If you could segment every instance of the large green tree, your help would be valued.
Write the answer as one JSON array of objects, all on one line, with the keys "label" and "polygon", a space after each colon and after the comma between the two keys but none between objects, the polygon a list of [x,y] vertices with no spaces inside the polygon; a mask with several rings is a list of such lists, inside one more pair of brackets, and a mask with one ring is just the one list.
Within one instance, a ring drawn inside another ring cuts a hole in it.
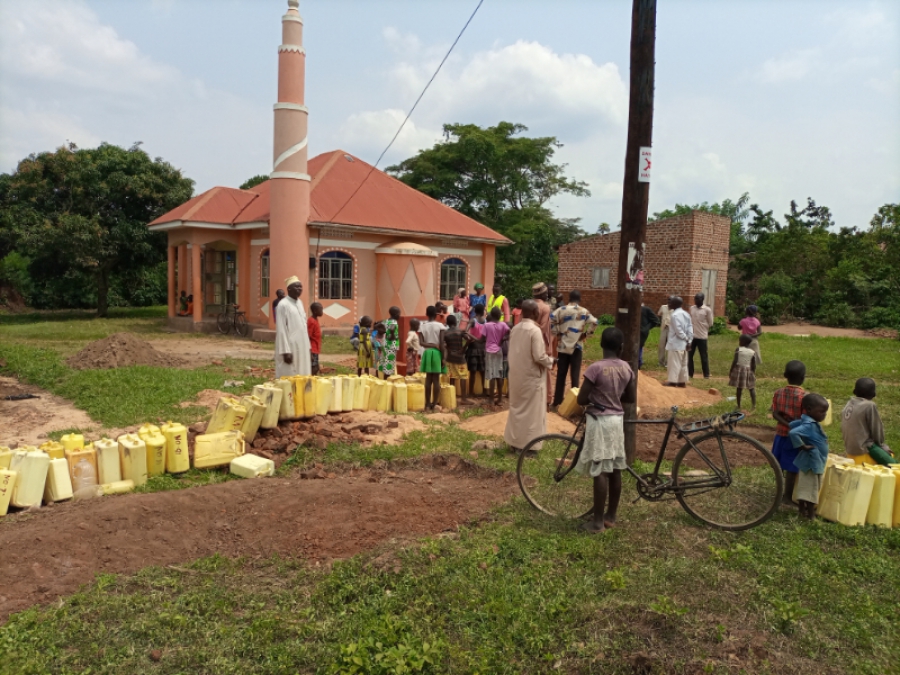
[{"label": "large green tree", "polygon": [[563,194],[590,196],[586,183],[566,177],[564,164],[554,163],[554,154],[562,145],[556,137],[530,137],[523,135],[528,128],[520,124],[501,122],[495,126],[483,128],[473,124],[447,124],[443,127],[445,140],[385,170],[407,184],[494,229],[515,242],[513,246],[500,248],[497,260],[497,276],[503,280],[506,295],[515,296],[525,294],[531,282],[556,280],[557,268],[556,247],[586,235],[575,219],[560,219],[544,205],[553,197]]},{"label": "large green tree", "polygon": [[165,235],[151,232],[146,226],[150,221],[192,197],[194,182],[161,158],[151,159],[137,144],[127,149],[104,143],[97,148],[81,149],[70,143],[53,152],[33,154],[21,161],[14,173],[0,177],[0,242],[30,260],[29,269],[33,280],[70,278],[75,286],[89,282],[91,287],[78,287],[76,293],[95,292],[98,316],[107,316],[112,279],[116,276],[138,283],[147,278],[144,270],[159,269],[165,255]]}]

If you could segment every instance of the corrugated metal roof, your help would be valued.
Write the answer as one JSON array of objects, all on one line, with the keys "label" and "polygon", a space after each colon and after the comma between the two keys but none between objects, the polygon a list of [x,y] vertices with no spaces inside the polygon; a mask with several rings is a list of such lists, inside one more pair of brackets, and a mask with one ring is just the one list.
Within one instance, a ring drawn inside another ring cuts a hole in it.
[{"label": "corrugated metal roof", "polygon": [[[311,179],[310,223],[332,223],[405,232],[478,239],[507,244],[509,240],[491,229],[412,188],[344,151],[338,150],[311,158],[308,166]],[[270,181],[266,181],[250,190],[215,187],[149,223],[153,225],[177,221],[191,221],[233,225],[251,222],[269,222]]]}]

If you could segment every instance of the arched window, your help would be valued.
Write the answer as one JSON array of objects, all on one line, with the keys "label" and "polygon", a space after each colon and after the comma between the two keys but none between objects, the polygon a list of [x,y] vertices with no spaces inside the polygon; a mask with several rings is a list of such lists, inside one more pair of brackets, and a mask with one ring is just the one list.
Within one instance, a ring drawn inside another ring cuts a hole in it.
[{"label": "arched window", "polygon": [[270,256],[268,248],[262,254],[260,260],[260,298],[269,298],[270,292]]},{"label": "arched window", "polygon": [[461,259],[455,258],[450,258],[443,261],[441,265],[440,284],[440,298],[443,300],[449,300],[455,297],[459,288],[467,288],[467,266]]},{"label": "arched window", "polygon": [[333,251],[321,255],[319,261],[319,298],[335,300],[346,299],[352,299],[353,261],[350,255],[339,251]]}]

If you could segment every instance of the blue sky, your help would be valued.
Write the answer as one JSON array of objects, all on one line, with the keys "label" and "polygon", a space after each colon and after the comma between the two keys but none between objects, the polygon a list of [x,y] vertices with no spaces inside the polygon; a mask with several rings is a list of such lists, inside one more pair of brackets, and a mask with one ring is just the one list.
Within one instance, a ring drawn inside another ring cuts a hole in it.
[{"label": "blue sky", "polygon": [[[865,227],[878,206],[900,198],[900,3],[872,1],[659,0],[651,213],[681,202],[717,201],[749,191],[753,202],[782,215],[793,198],[803,204],[808,196],[831,208],[838,225]],[[286,0],[0,0],[0,171],[11,171],[28,153],[54,149],[68,139],[86,147],[105,141],[126,146],[138,140],[151,155],[164,157],[196,181],[198,192],[217,184],[236,186],[249,176],[270,171],[273,105],[276,93],[276,52]],[[487,125],[503,120],[526,124],[534,135],[556,135],[564,145],[557,156],[572,176],[589,182],[591,198],[560,198],[551,205],[561,217],[581,217],[584,229],[619,222],[626,131],[630,2],[626,0],[487,0],[383,164],[396,162],[440,140],[443,122],[471,122]],[[311,155],[340,147],[373,163],[475,5],[475,0],[431,0],[380,2],[373,0],[303,0]]]}]

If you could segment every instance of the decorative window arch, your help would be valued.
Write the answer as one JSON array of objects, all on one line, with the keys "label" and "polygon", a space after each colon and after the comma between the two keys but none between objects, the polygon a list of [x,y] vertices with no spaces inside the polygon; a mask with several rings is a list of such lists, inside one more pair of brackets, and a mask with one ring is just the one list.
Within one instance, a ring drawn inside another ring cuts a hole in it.
[{"label": "decorative window arch", "polygon": [[349,300],[353,298],[353,265],[354,261],[351,255],[342,251],[330,251],[319,255],[318,295],[318,299],[329,300]]},{"label": "decorative window arch", "polygon": [[271,273],[270,260],[270,254],[269,249],[264,249],[260,255],[260,298],[266,299],[270,297],[270,277]]},{"label": "decorative window arch", "polygon": [[440,288],[439,297],[443,300],[449,300],[455,297],[459,288],[468,288],[467,280],[468,270],[468,266],[462,259],[456,258],[447,258],[442,261],[440,267]]}]

